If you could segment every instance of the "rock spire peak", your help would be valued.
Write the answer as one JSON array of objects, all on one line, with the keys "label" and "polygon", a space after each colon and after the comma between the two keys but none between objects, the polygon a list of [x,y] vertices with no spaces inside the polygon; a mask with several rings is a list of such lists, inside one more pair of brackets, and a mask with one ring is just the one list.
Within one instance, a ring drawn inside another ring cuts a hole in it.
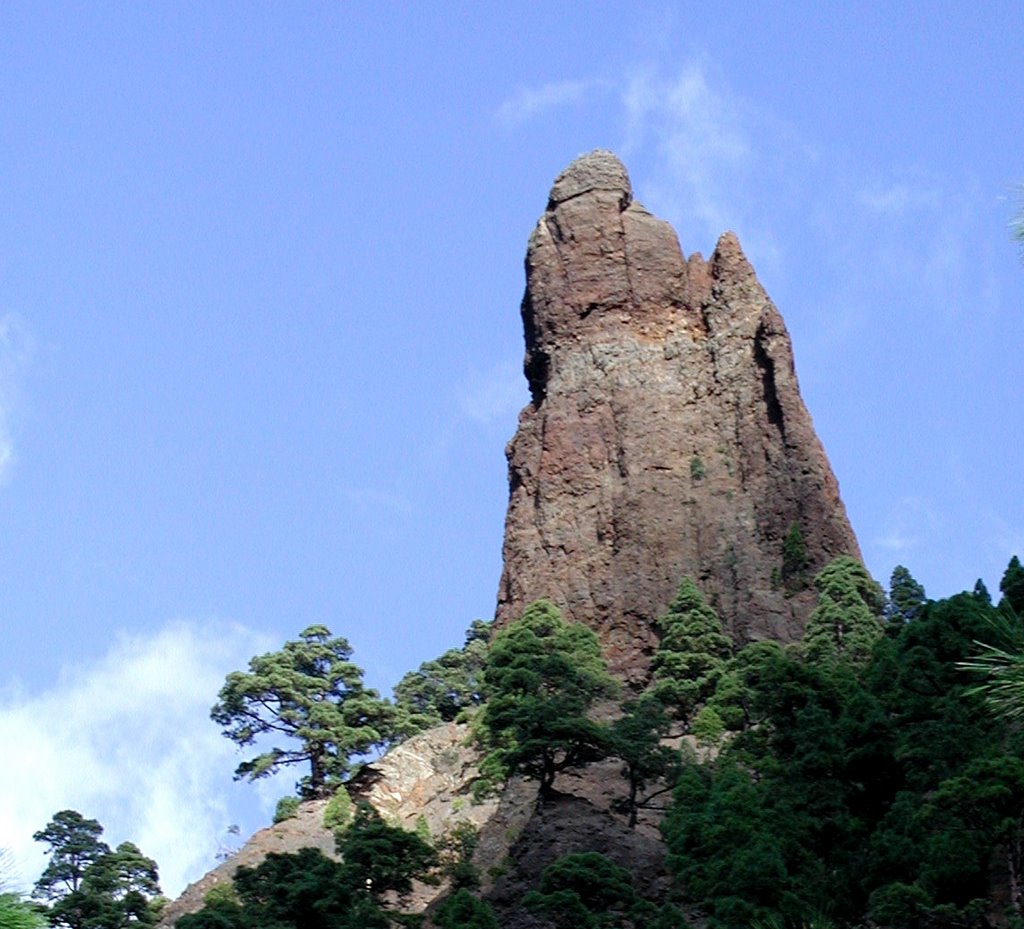
[{"label": "rock spire peak", "polygon": [[593,191],[611,191],[619,194],[620,209],[624,209],[632,201],[632,190],[628,172],[619,158],[611,151],[599,149],[579,156],[557,176],[549,195],[549,210],[566,201]]},{"label": "rock spire peak", "polygon": [[[811,579],[833,557],[860,553],[829,465],[799,391],[788,334],[781,316],[761,286],[734,233],[723,233],[709,261],[696,253],[685,259],[673,229],[633,200],[628,173],[615,154],[596,150],[575,160],[556,178],[548,204],[529,240],[522,312],[532,401],[520,414],[518,432],[508,447],[510,492],[497,611],[499,625],[516,618],[533,599],[550,598],[568,617],[595,628],[615,672],[642,685],[657,638],[655,620],[666,611],[684,577],[690,577],[716,610],[736,645],[765,637],[789,642],[800,637],[815,600]],[[805,554],[795,562],[783,549],[796,530]]]}]

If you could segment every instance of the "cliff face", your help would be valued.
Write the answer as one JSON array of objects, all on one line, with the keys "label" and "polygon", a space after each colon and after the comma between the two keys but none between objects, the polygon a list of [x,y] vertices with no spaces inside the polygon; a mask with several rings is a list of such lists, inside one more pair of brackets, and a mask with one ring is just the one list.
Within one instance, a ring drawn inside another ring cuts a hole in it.
[{"label": "cliff face", "polygon": [[655,641],[652,620],[666,610],[684,574],[694,578],[738,643],[765,637],[786,641],[799,637],[814,601],[810,591],[782,583],[784,538],[796,524],[806,547],[808,577],[839,553],[861,556],[832,472],[799,392],[790,341],[782,318],[762,288],[733,233],[722,235],[709,262],[696,253],[685,260],[673,229],[633,200],[627,171],[612,153],[595,151],[574,161],[556,180],[545,212],[530,238],[526,262],[527,286],[522,308],[526,342],[525,370],[533,400],[520,414],[518,432],[508,447],[510,492],[497,611],[499,626],[517,617],[528,602],[545,596],[599,633],[613,670],[629,680],[643,681]]}]

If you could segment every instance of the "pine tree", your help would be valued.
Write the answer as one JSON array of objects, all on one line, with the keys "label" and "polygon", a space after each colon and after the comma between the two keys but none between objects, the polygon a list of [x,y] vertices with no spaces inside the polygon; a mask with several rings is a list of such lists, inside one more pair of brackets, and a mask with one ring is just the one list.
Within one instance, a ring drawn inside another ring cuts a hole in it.
[{"label": "pine tree", "polygon": [[503,775],[519,772],[540,781],[539,803],[550,794],[557,772],[600,758],[608,752],[606,728],[588,718],[587,712],[596,698],[614,693],[615,683],[608,674],[595,633],[580,623],[566,623],[555,605],[543,599],[528,606],[522,617],[497,634],[489,650],[485,675],[489,698],[479,723],[480,737],[491,750],[484,762],[484,770]]},{"label": "pine tree", "polygon": [[421,664],[419,668],[406,674],[394,688],[395,704],[400,717],[398,725],[403,735],[410,735],[427,728],[456,719],[460,712],[483,704],[483,671],[492,630],[491,623],[475,620],[466,632],[465,643],[461,649],[450,649],[437,658]]},{"label": "pine tree", "polygon": [[235,777],[253,780],[275,773],[281,765],[307,762],[311,773],[300,783],[302,795],[316,797],[331,795],[337,782],[349,775],[351,759],[386,744],[393,732],[394,708],[362,683],[363,670],[350,661],[352,651],[346,639],[332,636],[327,628],[318,624],[303,631],[298,640],[287,642],[280,651],[251,658],[248,672],[232,672],[228,676],[210,717],[224,727],[223,734],[241,746],[248,746],[264,735],[295,740],[298,746],[276,746],[237,766]]},{"label": "pine tree", "polygon": [[128,926],[146,927],[155,924],[158,915],[153,902],[160,892],[156,863],[130,842],[121,843],[113,852],[100,838],[104,828],[95,820],[87,819],[73,809],[57,812],[47,827],[35,834],[33,838],[48,845],[50,861],[35,886],[34,896],[52,901],[48,917],[51,925],[79,929],[121,929]]},{"label": "pine tree", "polygon": [[829,664],[844,660],[854,666],[862,666],[870,660],[872,650],[883,632],[881,619],[886,601],[882,590],[859,561],[849,556],[840,556],[832,561],[815,577],[814,582],[819,592],[818,603],[808,620],[803,640],[806,655],[812,662]]},{"label": "pine tree", "polygon": [[885,610],[885,618],[889,623],[903,624],[917,619],[923,610],[926,599],[924,588],[912,576],[906,567],[899,565],[894,568],[891,576],[889,597]]},{"label": "pine tree", "polygon": [[51,901],[50,922],[56,926],[65,926],[69,929],[85,929],[87,917],[86,900],[83,886],[88,869],[111,851],[100,838],[104,828],[95,820],[87,819],[75,810],[64,810],[57,813],[46,827],[33,835],[35,840],[46,844],[50,860],[34,887],[33,896]]},{"label": "pine tree", "polygon": [[1024,568],[1016,554],[1011,559],[1000,583],[1000,590],[1003,595],[1000,606],[1009,608],[1019,617],[1024,618]]},{"label": "pine tree", "polygon": [[628,785],[628,794],[618,806],[628,814],[630,828],[635,828],[639,809],[645,807],[653,797],[664,793],[670,788],[664,787],[645,797],[641,795],[651,783],[667,780],[671,783],[681,764],[681,753],[661,744],[661,740],[668,732],[670,721],[661,702],[649,695],[623,705],[623,715],[612,723],[610,734],[611,752],[623,762],[622,774]]},{"label": "pine tree", "polygon": [[654,677],[653,692],[666,707],[687,721],[699,705],[710,698],[731,654],[732,642],[724,634],[717,614],[706,602],[692,580],[684,578],[667,613],[656,621],[661,637],[652,662]]}]

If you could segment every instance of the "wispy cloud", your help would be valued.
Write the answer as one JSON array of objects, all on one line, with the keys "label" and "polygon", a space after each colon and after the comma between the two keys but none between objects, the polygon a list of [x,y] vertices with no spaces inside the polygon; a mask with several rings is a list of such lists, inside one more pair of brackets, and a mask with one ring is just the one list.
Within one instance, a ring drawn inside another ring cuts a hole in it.
[{"label": "wispy cloud", "polygon": [[[863,180],[853,196],[853,209],[846,214],[846,238],[860,243],[862,261],[868,259],[876,272],[874,279],[889,295],[911,285],[911,290],[901,302],[904,307],[919,307],[927,310],[930,324],[937,320],[952,324],[968,307],[975,316],[985,312],[998,300],[998,294],[982,292],[987,285],[985,271],[976,254],[977,242],[983,238],[977,226],[982,195],[970,178],[946,178],[919,170],[894,168],[890,178]],[[877,292],[868,296],[869,300],[877,299]]]},{"label": "wispy cloud", "polygon": [[496,113],[496,120],[506,128],[512,129],[538,116],[556,109],[581,103],[589,91],[597,86],[597,82],[588,80],[576,80],[547,83],[536,87],[521,88],[510,98],[501,104]]},{"label": "wispy cloud", "polygon": [[752,157],[752,148],[736,107],[726,93],[712,87],[701,64],[689,63],[680,72],[668,77],[646,70],[636,72],[627,80],[622,96],[626,122],[626,152],[648,146],[656,155],[649,169],[648,187],[651,196],[656,197],[662,208],[678,215],[687,215],[697,220],[711,236],[735,225],[735,206],[729,192],[735,186],[733,174],[747,170]]},{"label": "wispy cloud", "polygon": [[209,709],[228,671],[246,666],[250,655],[267,650],[269,643],[243,627],[217,622],[207,624],[175,623],[150,636],[122,636],[104,657],[89,666],[65,671],[51,689],[37,694],[10,692],[0,695],[0,739],[9,757],[0,770],[0,845],[12,848],[22,878],[30,885],[45,864],[41,846],[30,838],[58,811],[69,807],[101,822],[110,845],[129,839],[159,863],[163,890],[172,896],[211,867],[227,826],[234,822],[228,801],[237,751],[209,719]]},{"label": "wispy cloud", "polygon": [[935,507],[930,501],[918,496],[907,496],[896,501],[886,519],[882,532],[872,540],[874,545],[891,554],[900,554],[905,553],[917,547],[922,537],[929,538],[937,532],[939,527],[939,517]]},{"label": "wispy cloud", "polygon": [[27,324],[13,313],[0,317],[0,485],[9,479],[15,456],[13,433],[13,421],[21,395],[24,377],[33,353],[33,339]]},{"label": "wispy cloud", "polygon": [[452,398],[454,409],[428,449],[428,456],[435,461],[444,461],[450,453],[456,440],[465,429],[489,435],[501,435],[505,440],[515,432],[517,414],[529,400],[528,388],[522,371],[522,360],[518,357],[507,357],[483,369],[474,367],[466,372],[455,388]]},{"label": "wispy cloud", "polygon": [[464,417],[481,426],[489,426],[495,423],[513,419],[516,414],[528,400],[527,388],[520,360],[509,358],[497,363],[485,371],[474,370],[465,378],[457,392],[458,408]]},{"label": "wispy cloud", "polygon": [[933,209],[939,206],[940,200],[938,191],[930,185],[913,184],[901,181],[882,186],[871,186],[861,191],[857,198],[861,205],[871,212],[890,217],[901,217],[911,210],[924,208]]},{"label": "wispy cloud", "polygon": [[387,512],[394,516],[409,516],[413,511],[413,507],[408,498],[399,492],[373,487],[349,487],[342,490],[347,501],[363,515],[378,514],[382,511]]}]

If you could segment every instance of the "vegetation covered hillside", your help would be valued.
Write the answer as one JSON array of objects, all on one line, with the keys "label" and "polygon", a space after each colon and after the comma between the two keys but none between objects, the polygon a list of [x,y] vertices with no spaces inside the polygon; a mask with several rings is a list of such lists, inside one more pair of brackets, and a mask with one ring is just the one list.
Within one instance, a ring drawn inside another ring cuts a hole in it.
[{"label": "vegetation covered hillside", "polygon": [[[887,597],[856,560],[841,556],[814,577],[818,600],[802,641],[786,647],[766,640],[735,648],[695,584],[687,578],[661,621],[650,684],[643,692],[625,691],[606,672],[595,633],[563,619],[554,603],[538,602],[494,637],[484,624],[473,624],[465,645],[405,676],[394,704],[363,688],[347,647],[323,629],[309,630],[279,653],[254,659],[250,670],[270,667],[259,705],[288,745],[260,756],[315,765],[313,749],[332,760],[320,784],[305,776],[278,813],[286,818],[301,796],[331,792],[324,820],[337,836],[334,858],[315,848],[273,855],[211,891],[201,912],[178,919],[180,929],[391,926],[483,927],[890,926],[896,929],[951,929],[1022,924],[1021,860],[1024,849],[1024,678],[1019,669],[1024,630],[1024,568],[1013,558],[994,603],[984,586],[934,603],[904,567],[895,569]],[[556,822],[572,800],[576,827],[544,861],[522,848],[539,834],[525,829],[507,861],[482,858],[475,829],[467,823],[433,834],[425,826],[407,832],[349,797],[366,742],[398,742],[418,728],[458,716],[471,719],[481,762],[468,802],[517,775],[536,782],[536,818]],[[126,842],[113,853],[99,840],[100,824],[64,810],[38,835],[53,855],[36,891],[40,906],[4,898],[14,927],[38,918],[73,929],[105,929],[153,923],[160,909],[155,864]],[[668,867],[642,856],[616,855],[599,834],[635,830],[642,815],[660,820]],[[562,779],[590,769],[620,772],[604,786],[619,792],[608,815],[561,792]],[[226,695],[239,692],[248,675],[231,674],[213,713],[237,739],[237,720],[226,720]],[[437,888],[426,912],[407,911],[414,880]],[[238,775],[252,777],[258,768],[243,762]]]}]

